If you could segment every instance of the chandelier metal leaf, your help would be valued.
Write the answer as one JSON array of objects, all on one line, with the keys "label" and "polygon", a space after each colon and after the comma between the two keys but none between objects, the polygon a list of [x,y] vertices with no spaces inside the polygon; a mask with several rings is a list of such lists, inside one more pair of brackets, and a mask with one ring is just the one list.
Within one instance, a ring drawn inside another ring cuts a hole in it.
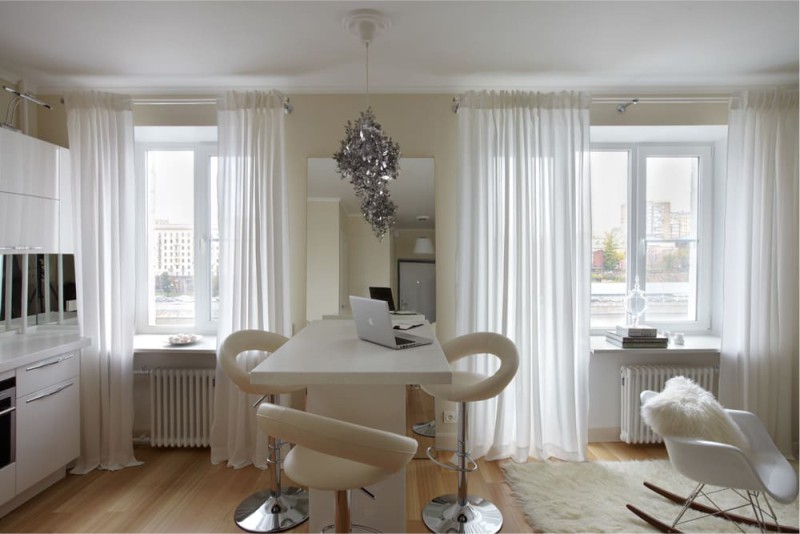
[{"label": "chandelier metal leaf", "polygon": [[367,107],[354,122],[348,121],[345,127],[345,136],[340,143],[340,149],[333,156],[342,179],[349,179],[359,200],[362,214],[380,241],[394,225],[397,207],[391,199],[389,186],[390,182],[398,177],[400,153],[399,144],[385,134],[369,104],[369,45],[378,30],[386,29],[389,21],[380,13],[373,10],[357,10],[349,15],[344,23],[353,31],[358,32],[366,46],[366,85]]}]

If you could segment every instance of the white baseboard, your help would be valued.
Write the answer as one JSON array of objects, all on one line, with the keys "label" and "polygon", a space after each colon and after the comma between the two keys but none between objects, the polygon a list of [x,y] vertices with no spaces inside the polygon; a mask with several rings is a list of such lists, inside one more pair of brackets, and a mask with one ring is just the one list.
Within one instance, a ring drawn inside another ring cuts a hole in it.
[{"label": "white baseboard", "polygon": [[0,506],[0,517],[4,516],[23,504],[39,493],[43,491],[66,476],[66,468],[62,467],[49,475],[40,481]]},{"label": "white baseboard", "polygon": [[620,427],[607,427],[589,428],[588,433],[588,440],[590,443],[597,442],[620,442]]}]

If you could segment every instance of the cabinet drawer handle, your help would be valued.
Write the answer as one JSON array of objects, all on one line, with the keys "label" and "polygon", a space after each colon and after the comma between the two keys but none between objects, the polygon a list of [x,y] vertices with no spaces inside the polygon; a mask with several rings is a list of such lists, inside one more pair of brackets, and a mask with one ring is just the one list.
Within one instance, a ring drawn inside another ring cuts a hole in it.
[{"label": "cabinet drawer handle", "polygon": [[26,368],[26,371],[30,371],[40,369],[48,366],[57,364],[69,359],[74,356],[71,354],[66,356],[60,357],[54,360],[33,366]]},{"label": "cabinet drawer handle", "polygon": [[11,407],[0,411],[0,417],[4,416],[13,412],[16,410],[16,407],[14,406]]},{"label": "cabinet drawer handle", "polygon": [[34,402],[42,399],[56,394],[60,392],[73,385],[75,383],[66,384],[51,392],[45,393],[30,399],[26,400],[26,403]]}]

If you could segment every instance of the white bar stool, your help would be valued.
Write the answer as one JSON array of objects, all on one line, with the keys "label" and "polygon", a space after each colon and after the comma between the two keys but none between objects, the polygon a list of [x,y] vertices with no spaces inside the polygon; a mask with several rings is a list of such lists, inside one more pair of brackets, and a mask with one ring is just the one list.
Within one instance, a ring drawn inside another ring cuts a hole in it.
[{"label": "white bar stool", "polygon": [[[267,460],[274,483],[273,488],[254,493],[247,498],[239,505],[234,513],[234,520],[241,529],[255,533],[276,532],[290,529],[308,519],[308,491],[295,487],[283,488],[281,481],[281,449],[283,442],[276,440],[273,435],[268,434],[269,455]],[[295,386],[280,388],[271,386],[251,384],[249,373],[241,368],[237,362],[237,355],[247,351],[260,351],[273,353],[289,339],[276,333],[258,330],[242,330],[230,334],[220,347],[220,362],[225,372],[241,391],[262,396],[253,407],[261,404],[265,399],[270,405],[275,403],[278,395],[302,389]]]},{"label": "white bar stool", "polygon": [[275,435],[296,445],[286,456],[284,466],[286,473],[295,481],[311,488],[336,492],[335,524],[325,528],[322,532],[328,532],[332,526],[336,532],[377,532],[370,528],[352,524],[350,517],[350,490],[364,487],[380,482],[403,468],[413,457],[417,449],[417,441],[405,436],[294,409],[265,403],[259,407],[257,416],[261,429],[270,435]]},{"label": "white bar stool", "polygon": [[451,363],[470,355],[481,354],[493,354],[500,359],[500,368],[491,376],[468,372],[453,370],[451,384],[433,385],[423,385],[422,389],[437,398],[458,403],[458,421],[457,448],[455,452],[458,459],[457,465],[441,462],[435,456],[436,448],[432,446],[427,448],[428,457],[438,465],[458,472],[458,485],[457,494],[443,495],[435,498],[426,505],[422,513],[423,521],[430,530],[437,533],[454,532],[497,533],[502,526],[503,519],[500,510],[492,503],[480,497],[468,495],[467,473],[477,469],[477,464],[469,455],[466,444],[468,417],[467,402],[484,400],[498,395],[514,377],[518,367],[518,354],[514,343],[502,335],[486,332],[463,335],[441,345],[447,360]]}]

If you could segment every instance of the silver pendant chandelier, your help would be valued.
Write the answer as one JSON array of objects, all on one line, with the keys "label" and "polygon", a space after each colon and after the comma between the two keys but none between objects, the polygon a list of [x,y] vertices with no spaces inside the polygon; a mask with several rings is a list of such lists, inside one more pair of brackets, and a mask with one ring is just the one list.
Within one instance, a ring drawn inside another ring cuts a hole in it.
[{"label": "silver pendant chandelier", "polygon": [[368,9],[362,9],[351,12],[345,19],[345,26],[361,38],[366,50],[366,89],[367,107],[354,122],[348,121],[345,127],[345,135],[340,144],[340,149],[333,156],[341,177],[349,179],[360,202],[362,214],[380,241],[394,225],[397,207],[390,197],[389,183],[398,177],[400,152],[399,145],[384,133],[369,104],[369,46],[376,35],[390,26],[389,18],[377,11]]}]

